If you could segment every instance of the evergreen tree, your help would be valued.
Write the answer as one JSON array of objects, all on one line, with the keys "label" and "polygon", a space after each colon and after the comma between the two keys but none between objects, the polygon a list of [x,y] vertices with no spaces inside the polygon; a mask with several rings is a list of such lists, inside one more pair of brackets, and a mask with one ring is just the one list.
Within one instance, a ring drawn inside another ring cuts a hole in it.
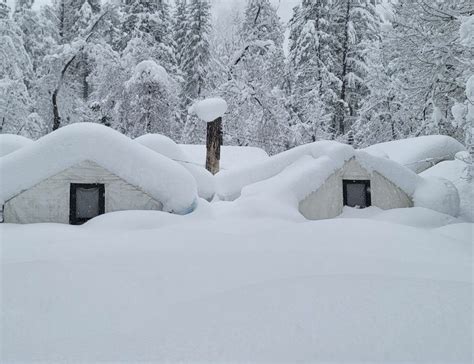
[{"label": "evergreen tree", "polygon": [[[209,36],[211,31],[211,20],[210,5],[207,0],[189,0],[188,11],[188,16],[187,39],[184,52],[182,56],[182,70],[184,79],[180,104],[182,109],[186,109],[195,100],[203,96],[206,90],[206,86],[207,74],[209,70],[210,56]],[[183,138],[186,142],[202,142],[204,139],[204,127],[198,128],[199,122],[195,116],[188,116],[186,122]]]}]

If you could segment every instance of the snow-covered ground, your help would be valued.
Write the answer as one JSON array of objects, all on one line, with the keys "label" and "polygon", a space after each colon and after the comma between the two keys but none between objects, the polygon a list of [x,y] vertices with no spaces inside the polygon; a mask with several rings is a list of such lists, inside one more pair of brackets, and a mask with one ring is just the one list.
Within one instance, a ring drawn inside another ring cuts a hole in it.
[{"label": "snow-covered ground", "polygon": [[472,355],[472,225],[443,214],[420,208],[383,211],[373,208],[362,210],[346,209],[340,219],[295,222],[269,217],[231,217],[225,210],[234,210],[230,202],[209,204],[202,199],[198,209],[190,215],[180,216],[157,212],[130,211],[103,215],[79,227],[55,224],[17,225],[3,224],[0,228],[1,240],[2,318],[1,361],[88,362],[105,361],[198,362],[362,362],[470,362]]}]

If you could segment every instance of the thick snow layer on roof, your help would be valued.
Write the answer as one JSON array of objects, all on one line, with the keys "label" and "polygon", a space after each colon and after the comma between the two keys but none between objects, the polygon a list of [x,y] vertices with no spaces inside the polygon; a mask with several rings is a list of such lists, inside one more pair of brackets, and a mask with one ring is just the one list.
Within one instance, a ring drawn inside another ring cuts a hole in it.
[{"label": "thick snow layer on roof", "polygon": [[185,155],[181,148],[175,141],[168,137],[161,134],[147,134],[136,138],[135,141],[171,159],[179,161],[185,161]]},{"label": "thick snow layer on roof", "polygon": [[444,178],[452,182],[456,187],[459,193],[460,201],[460,216],[469,221],[474,221],[474,211],[473,207],[474,199],[474,179],[469,177],[469,165],[465,162],[461,160],[454,160],[452,161],[444,161],[428,169],[420,174],[422,176],[427,178],[436,177]]},{"label": "thick snow layer on roof", "polygon": [[191,114],[195,114],[202,120],[206,122],[211,122],[224,115],[227,110],[228,106],[225,100],[221,98],[211,98],[199,101],[192,105],[188,112]]},{"label": "thick snow layer on roof", "polygon": [[[257,147],[237,146],[221,146],[220,167],[221,171],[237,169],[260,162],[269,158],[268,154],[262,149]],[[183,144],[179,144],[186,156],[186,161],[204,167],[206,160],[206,145]]]},{"label": "thick snow layer on roof", "polygon": [[362,150],[377,156],[387,156],[391,159],[405,166],[418,173],[428,168],[441,161],[453,159],[457,152],[465,150],[464,146],[454,139],[448,136],[438,135],[433,135],[397,140],[373,145]]},{"label": "thick snow layer on roof", "polygon": [[0,134],[0,158],[15,151],[28,145],[33,142],[32,140],[22,136],[13,134]]},{"label": "thick snow layer on roof", "polygon": [[194,164],[189,162],[186,155],[178,144],[171,139],[161,134],[147,134],[135,139],[135,141],[165,156],[178,162],[192,174],[196,181],[198,189],[199,196],[210,201],[214,195],[215,191],[215,182],[212,174],[204,168],[204,166]]},{"label": "thick snow layer on roof", "polygon": [[239,196],[244,187],[267,179],[273,177],[298,160],[303,156],[307,155],[316,158],[326,155],[331,155],[335,157],[342,154],[343,159],[349,159],[353,154],[353,149],[349,146],[330,141],[322,141],[300,146],[278,154],[248,166],[246,166],[229,171],[223,171],[216,175],[217,181],[217,193],[223,200],[234,199]]},{"label": "thick snow layer on roof", "polygon": [[98,124],[80,123],[64,127],[15,152],[0,159],[0,173],[2,180],[0,195],[1,202],[5,202],[19,193],[52,176],[82,161],[89,160],[94,162],[163,203],[165,211],[183,214],[192,210],[196,202],[197,196],[196,184],[193,178],[182,166],[166,157],[160,155],[145,147],[112,129]]}]

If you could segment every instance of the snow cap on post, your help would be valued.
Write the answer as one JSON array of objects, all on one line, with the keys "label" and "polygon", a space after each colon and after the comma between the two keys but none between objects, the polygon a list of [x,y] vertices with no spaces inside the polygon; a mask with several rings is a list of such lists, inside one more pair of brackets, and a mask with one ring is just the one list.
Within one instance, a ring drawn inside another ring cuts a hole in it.
[{"label": "snow cap on post", "polygon": [[197,114],[198,118],[206,122],[211,122],[224,115],[228,108],[226,101],[221,98],[217,97],[215,98],[211,98],[200,101],[194,103],[189,110],[189,114]]}]

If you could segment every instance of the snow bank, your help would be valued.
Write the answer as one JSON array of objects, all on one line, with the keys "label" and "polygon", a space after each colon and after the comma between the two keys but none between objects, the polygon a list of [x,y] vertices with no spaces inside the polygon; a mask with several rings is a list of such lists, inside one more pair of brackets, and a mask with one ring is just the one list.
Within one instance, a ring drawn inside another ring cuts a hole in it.
[{"label": "snow bank", "polygon": [[211,122],[224,115],[227,110],[228,106],[225,100],[221,98],[210,98],[194,103],[189,110],[189,114],[195,114],[202,120],[206,122]]},{"label": "snow bank", "polygon": [[215,191],[215,184],[213,175],[202,166],[193,164],[192,162],[189,162],[187,157],[179,145],[175,143],[172,139],[160,134],[147,134],[135,139],[135,141],[165,156],[178,162],[192,174],[197,184],[199,196],[207,200],[211,200],[213,198]]},{"label": "snow bank", "polygon": [[433,135],[404,139],[388,142],[373,145],[364,149],[366,152],[376,156],[386,155],[392,160],[397,162],[418,173],[444,160],[454,159],[456,153],[466,149],[463,145],[451,137],[440,135]]},{"label": "snow bank", "polygon": [[[232,170],[255,164],[269,158],[268,154],[262,149],[257,147],[235,146],[231,146],[223,145],[221,149],[220,165],[221,171],[226,170]],[[205,166],[206,156],[206,145],[180,144],[180,147],[186,155],[186,161],[199,166]]]},{"label": "snow bank", "polygon": [[86,123],[77,123],[60,129],[13,153],[0,159],[0,174],[2,178],[2,184],[0,192],[0,201],[3,203],[19,193],[52,176],[82,161],[89,160],[94,162],[150,195],[162,203],[165,211],[183,214],[192,211],[196,203],[197,195],[196,183],[191,175],[179,164],[154,152],[114,130],[98,124]]},{"label": "snow bank", "polygon": [[433,177],[422,179],[420,184],[413,196],[414,205],[417,207],[423,207],[453,216],[458,216],[459,212],[460,200],[458,192],[453,183],[443,178],[438,178]]},{"label": "snow bank", "polygon": [[32,140],[22,136],[13,134],[0,134],[0,157],[2,157],[13,152],[30,144],[33,142]]}]

